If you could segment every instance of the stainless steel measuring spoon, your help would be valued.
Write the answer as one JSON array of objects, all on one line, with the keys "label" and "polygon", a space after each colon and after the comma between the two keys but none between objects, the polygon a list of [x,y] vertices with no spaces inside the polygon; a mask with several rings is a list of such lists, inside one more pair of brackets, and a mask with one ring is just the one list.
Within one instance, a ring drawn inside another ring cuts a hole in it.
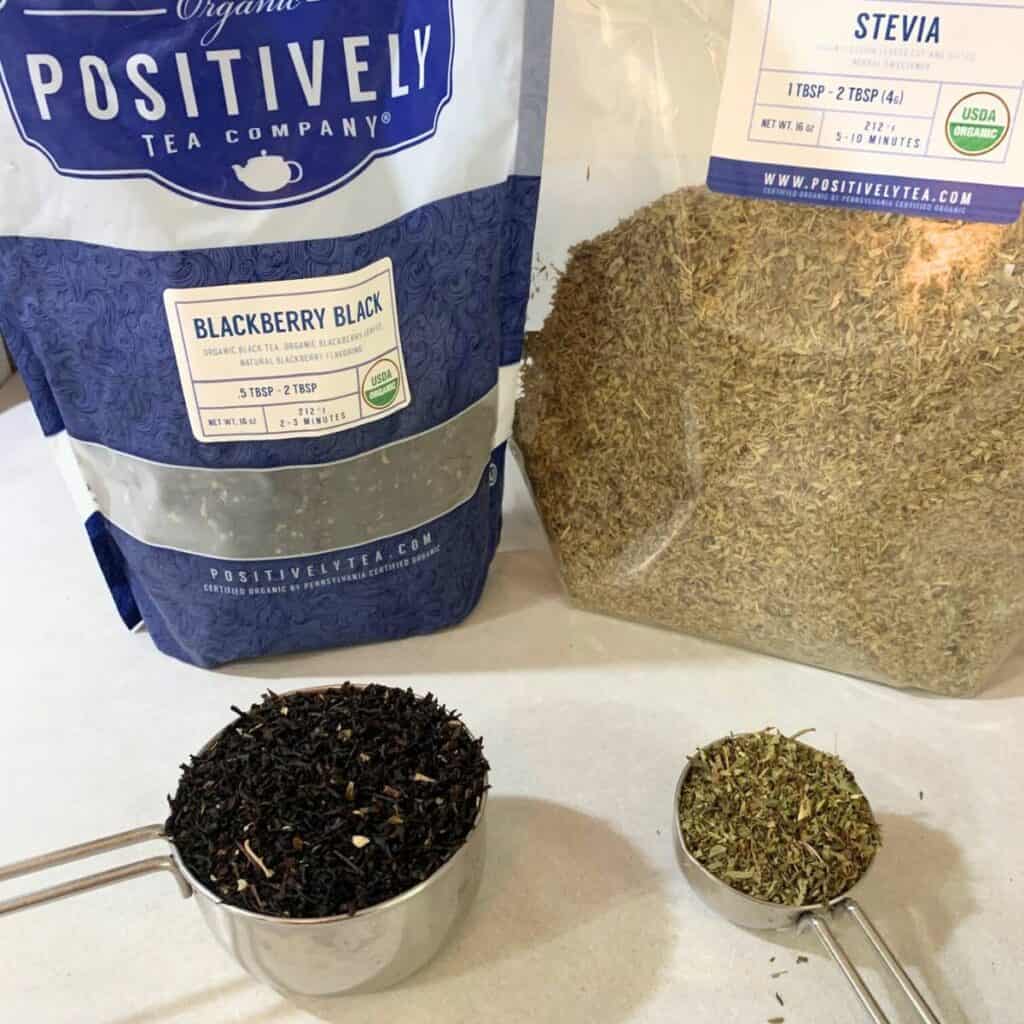
[{"label": "stainless steel measuring spoon", "polygon": [[[487,798],[485,789],[471,834],[462,848],[424,882],[392,899],[352,915],[313,919],[278,918],[253,913],[223,902],[188,870],[161,824],[138,828],[0,867],[0,883],[145,842],[160,841],[168,846],[168,852],[0,902],[0,917],[164,870],[173,876],[183,897],[194,896],[201,914],[218,941],[248,973],[288,997],[313,998],[382,990],[405,979],[433,958],[475,898],[482,875],[486,846],[484,820]],[[220,732],[203,749],[215,742]]]},{"label": "stainless steel measuring spoon", "polygon": [[[891,950],[858,903],[852,897],[853,889],[828,903],[791,907],[760,900],[740,892],[715,876],[696,860],[687,847],[682,831],[679,812],[682,794],[691,766],[690,760],[679,777],[675,792],[673,816],[677,856],[681,869],[699,898],[710,908],[734,924],[748,929],[779,931],[795,928],[799,931],[811,930],[816,934],[853,989],[873,1024],[890,1024],[889,1019],[831,929],[831,918],[837,914],[847,914],[859,927],[892,977],[896,980],[920,1019],[928,1024],[941,1023]],[[727,740],[723,737],[703,749],[710,750]]]}]

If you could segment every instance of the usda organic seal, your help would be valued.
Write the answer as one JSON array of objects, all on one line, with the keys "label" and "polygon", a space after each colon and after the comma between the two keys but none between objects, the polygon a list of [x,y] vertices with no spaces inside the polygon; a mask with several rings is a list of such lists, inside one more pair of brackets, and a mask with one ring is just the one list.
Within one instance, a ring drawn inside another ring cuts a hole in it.
[{"label": "usda organic seal", "polygon": [[398,366],[393,360],[385,358],[377,361],[365,375],[362,388],[362,396],[367,405],[376,410],[388,409],[398,399],[401,387],[401,374]]},{"label": "usda organic seal", "polygon": [[964,97],[955,104],[947,119],[946,128],[947,141],[958,153],[969,156],[978,156],[991,152],[1001,144],[1009,132],[1011,116],[1008,106],[1000,96],[990,92],[975,92]]}]

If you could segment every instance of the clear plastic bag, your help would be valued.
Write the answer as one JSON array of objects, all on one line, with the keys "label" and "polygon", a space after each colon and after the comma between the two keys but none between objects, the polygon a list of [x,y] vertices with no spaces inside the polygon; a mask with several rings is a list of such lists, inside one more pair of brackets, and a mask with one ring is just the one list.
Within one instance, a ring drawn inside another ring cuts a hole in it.
[{"label": "clear plastic bag", "polygon": [[716,196],[703,189],[732,5],[579,1],[562,6],[556,30],[554,86],[528,359],[516,429],[518,445],[569,594],[581,605],[893,685],[956,695],[973,695],[1016,644],[1024,619],[1024,227],[940,221]]}]

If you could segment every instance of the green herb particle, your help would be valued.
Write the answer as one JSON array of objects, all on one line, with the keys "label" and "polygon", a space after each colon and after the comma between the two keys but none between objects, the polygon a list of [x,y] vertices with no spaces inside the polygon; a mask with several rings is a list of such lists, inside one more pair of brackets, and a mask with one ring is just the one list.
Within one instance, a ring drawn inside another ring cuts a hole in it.
[{"label": "green herb particle", "polygon": [[852,774],[839,758],[769,729],[760,732],[734,736],[698,751],[692,758],[680,799],[680,826],[688,851],[713,874],[737,890],[755,898],[793,907],[826,903],[848,892],[863,876],[881,845],[880,829]]}]

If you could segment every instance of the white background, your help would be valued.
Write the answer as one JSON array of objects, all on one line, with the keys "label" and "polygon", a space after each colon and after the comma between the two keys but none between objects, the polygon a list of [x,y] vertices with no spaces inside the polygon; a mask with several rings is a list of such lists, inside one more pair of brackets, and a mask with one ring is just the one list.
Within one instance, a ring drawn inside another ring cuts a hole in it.
[{"label": "white background", "polygon": [[[673,787],[684,759],[695,747],[729,732],[775,724],[787,732],[816,726],[818,743],[848,759],[882,821],[887,843],[863,889],[863,902],[936,1004],[945,1024],[1015,1024],[1023,997],[1024,879],[1019,872],[1024,813],[1020,782],[1024,723],[1024,657],[1013,660],[980,699],[966,703],[905,693],[573,610],[566,605],[539,526],[514,473],[505,538],[481,606],[465,626],[432,638],[239,665],[212,674],[169,660],[118,622],[66,492],[16,377],[0,393],[5,548],[0,603],[0,773],[0,863],[161,819],[181,761],[230,719],[229,705],[254,702],[267,684],[277,689],[350,679],[431,688],[484,736],[493,771],[488,862],[479,901],[455,941],[423,972],[395,991],[300,1010],[248,979],[209,936],[195,906],[180,899],[169,877],[156,876],[0,920],[0,1019],[17,1024],[260,1024],[482,1022],[489,1024],[717,1024],[785,1018],[787,1024],[861,1024],[863,1017],[836,969],[815,948],[813,938],[749,934],[714,917],[696,900],[676,868],[671,841]],[[4,884],[0,898],[28,890],[30,879]],[[72,876],[70,866],[46,875],[47,883]],[[131,851],[103,859],[102,866],[129,860]]]},{"label": "white background", "polygon": [[544,323],[558,275],[572,245],[609,229],[641,207],[680,186],[705,183],[731,20],[732,0],[556,0],[552,76],[529,327],[536,330]]}]

